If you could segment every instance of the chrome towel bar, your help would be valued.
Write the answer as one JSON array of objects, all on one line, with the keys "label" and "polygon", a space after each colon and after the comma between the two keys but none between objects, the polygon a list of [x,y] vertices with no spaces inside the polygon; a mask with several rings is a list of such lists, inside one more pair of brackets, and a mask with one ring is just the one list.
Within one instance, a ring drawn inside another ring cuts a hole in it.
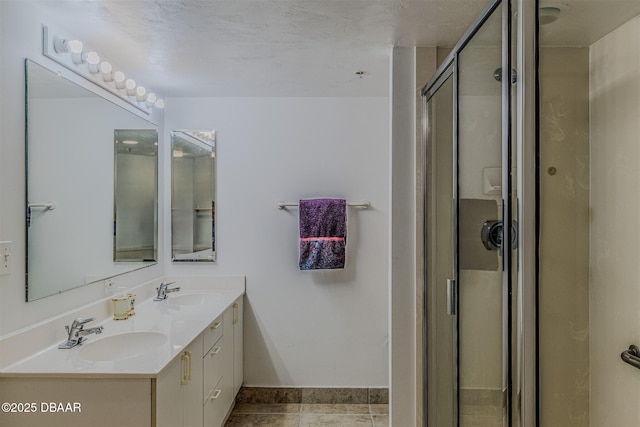
[{"label": "chrome towel bar", "polygon": [[[354,207],[358,207],[364,209],[368,209],[372,206],[370,201],[364,201],[360,203],[347,203],[347,206]],[[277,208],[281,210],[285,209],[288,207],[296,207],[300,205],[297,203],[287,203],[282,201],[278,201],[280,202],[277,202]]]},{"label": "chrome towel bar", "polygon": [[43,208],[46,210],[53,210],[56,208],[56,204],[53,202],[48,202],[44,203],[30,203],[28,204],[28,208]]},{"label": "chrome towel bar", "polygon": [[628,350],[626,350],[621,353],[621,357],[623,361],[639,369],[640,369],[640,349],[635,345],[630,345]]}]

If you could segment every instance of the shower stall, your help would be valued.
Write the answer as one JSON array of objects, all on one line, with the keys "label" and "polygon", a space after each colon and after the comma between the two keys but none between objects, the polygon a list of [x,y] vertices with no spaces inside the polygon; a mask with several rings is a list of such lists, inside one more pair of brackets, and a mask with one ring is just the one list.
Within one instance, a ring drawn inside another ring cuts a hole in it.
[{"label": "shower stall", "polygon": [[424,251],[424,425],[431,427],[603,427],[607,426],[632,427],[640,425],[640,331],[640,123],[640,0],[565,1],[561,3],[493,0],[454,48],[438,48],[439,68],[423,89]]}]

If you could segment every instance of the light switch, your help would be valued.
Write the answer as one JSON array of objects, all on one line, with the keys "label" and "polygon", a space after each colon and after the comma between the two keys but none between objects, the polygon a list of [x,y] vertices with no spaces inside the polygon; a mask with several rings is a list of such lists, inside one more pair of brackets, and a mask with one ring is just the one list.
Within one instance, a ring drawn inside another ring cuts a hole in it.
[{"label": "light switch", "polygon": [[0,275],[6,275],[11,273],[11,266],[12,258],[11,247],[12,241],[0,241]]}]

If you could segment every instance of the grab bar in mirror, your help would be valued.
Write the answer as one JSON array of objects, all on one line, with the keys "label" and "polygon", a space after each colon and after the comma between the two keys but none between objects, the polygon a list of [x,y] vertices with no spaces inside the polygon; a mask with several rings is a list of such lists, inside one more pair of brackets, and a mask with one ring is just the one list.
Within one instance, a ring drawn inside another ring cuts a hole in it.
[{"label": "grab bar in mirror", "polygon": [[628,350],[626,350],[621,353],[621,357],[623,361],[639,369],[640,369],[640,349],[635,345],[630,345]]},{"label": "grab bar in mirror", "polygon": [[46,210],[53,210],[56,208],[56,204],[53,202],[48,202],[44,203],[29,203],[28,206],[30,208],[43,208]]}]

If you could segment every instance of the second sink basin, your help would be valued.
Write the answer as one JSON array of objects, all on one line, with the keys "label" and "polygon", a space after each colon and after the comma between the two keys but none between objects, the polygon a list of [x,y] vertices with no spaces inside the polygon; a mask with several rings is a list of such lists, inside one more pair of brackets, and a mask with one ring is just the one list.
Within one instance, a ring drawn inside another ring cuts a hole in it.
[{"label": "second sink basin", "polygon": [[221,297],[215,293],[209,293],[204,292],[200,293],[188,293],[175,295],[171,295],[167,298],[166,302],[169,304],[194,306],[197,305],[208,305],[220,299]]},{"label": "second sink basin", "polygon": [[84,343],[78,352],[78,356],[83,359],[96,362],[121,360],[136,357],[154,351],[167,342],[167,336],[161,333],[141,331],[143,332],[130,332],[108,336]]}]

